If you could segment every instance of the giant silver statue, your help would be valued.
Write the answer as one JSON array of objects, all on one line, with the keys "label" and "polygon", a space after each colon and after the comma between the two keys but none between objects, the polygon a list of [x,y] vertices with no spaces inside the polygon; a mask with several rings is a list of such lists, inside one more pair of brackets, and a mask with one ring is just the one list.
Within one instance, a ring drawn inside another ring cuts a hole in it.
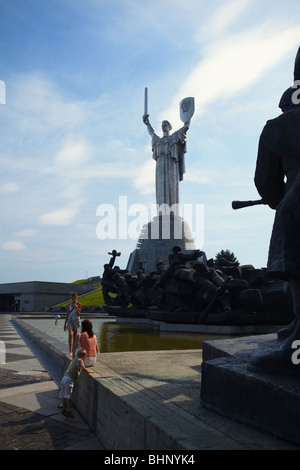
[{"label": "giant silver statue", "polygon": [[183,127],[171,134],[172,126],[168,121],[164,120],[162,124],[163,137],[159,137],[152,126],[149,121],[149,116],[147,106],[147,87],[145,90],[145,107],[143,120],[152,139],[152,146],[153,158],[156,162],[156,202],[160,213],[169,215],[169,208],[172,208],[172,212],[176,213],[179,203],[179,182],[183,180],[183,176],[185,172],[185,163],[184,158],[186,151],[186,135],[190,125],[190,121],[194,111],[194,98],[186,98],[180,102],[180,115],[181,119],[184,123]]}]

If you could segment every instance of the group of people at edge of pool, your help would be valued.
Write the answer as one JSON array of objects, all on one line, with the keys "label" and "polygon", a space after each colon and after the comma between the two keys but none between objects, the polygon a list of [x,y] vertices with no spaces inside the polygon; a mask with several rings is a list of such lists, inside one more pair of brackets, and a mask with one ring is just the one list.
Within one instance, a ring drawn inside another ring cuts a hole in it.
[{"label": "group of people at edge of pool", "polygon": [[68,332],[68,337],[69,353],[72,354],[72,359],[63,377],[59,394],[59,398],[63,401],[58,406],[63,409],[62,411],[63,415],[70,418],[75,418],[71,410],[71,397],[75,382],[77,381],[82,369],[89,373],[93,373],[93,370],[89,370],[88,367],[93,366],[96,362],[98,351],[97,339],[93,331],[93,327],[91,322],[88,318],[83,320],[81,326],[81,332],[79,336],[81,304],[77,299],[78,298],[77,293],[73,292],[71,295],[71,301],[67,307],[67,312],[64,325],[64,330]]}]

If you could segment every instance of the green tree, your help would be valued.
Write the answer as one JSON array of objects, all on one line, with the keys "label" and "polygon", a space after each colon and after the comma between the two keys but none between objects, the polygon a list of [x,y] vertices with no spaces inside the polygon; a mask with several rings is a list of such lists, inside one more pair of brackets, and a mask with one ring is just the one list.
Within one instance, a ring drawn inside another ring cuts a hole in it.
[{"label": "green tree", "polygon": [[224,258],[226,260],[230,262],[232,262],[238,265],[240,264],[236,257],[235,257],[234,253],[227,249],[226,250],[222,250],[215,255],[215,262],[217,262],[220,258]]}]

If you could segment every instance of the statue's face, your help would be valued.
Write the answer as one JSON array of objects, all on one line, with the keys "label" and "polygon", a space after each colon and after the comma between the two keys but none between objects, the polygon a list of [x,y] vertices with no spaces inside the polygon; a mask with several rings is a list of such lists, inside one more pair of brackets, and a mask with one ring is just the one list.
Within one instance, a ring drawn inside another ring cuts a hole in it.
[{"label": "statue's face", "polygon": [[169,121],[163,121],[162,124],[162,130],[163,132],[167,132],[170,131],[170,126],[168,122]]}]

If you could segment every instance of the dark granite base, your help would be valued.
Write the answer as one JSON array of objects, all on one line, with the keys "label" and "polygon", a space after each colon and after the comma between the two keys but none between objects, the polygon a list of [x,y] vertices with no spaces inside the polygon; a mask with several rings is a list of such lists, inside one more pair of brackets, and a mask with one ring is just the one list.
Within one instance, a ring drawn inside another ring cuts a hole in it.
[{"label": "dark granite base", "polygon": [[300,445],[300,364],[299,368],[299,376],[295,377],[270,375],[251,372],[246,368],[254,352],[268,348],[278,342],[276,333],[271,335],[255,336],[236,339],[209,341],[204,343],[203,350],[202,380],[201,391],[201,401],[204,406],[234,420],[253,426],[262,431],[268,432],[278,437]]}]

